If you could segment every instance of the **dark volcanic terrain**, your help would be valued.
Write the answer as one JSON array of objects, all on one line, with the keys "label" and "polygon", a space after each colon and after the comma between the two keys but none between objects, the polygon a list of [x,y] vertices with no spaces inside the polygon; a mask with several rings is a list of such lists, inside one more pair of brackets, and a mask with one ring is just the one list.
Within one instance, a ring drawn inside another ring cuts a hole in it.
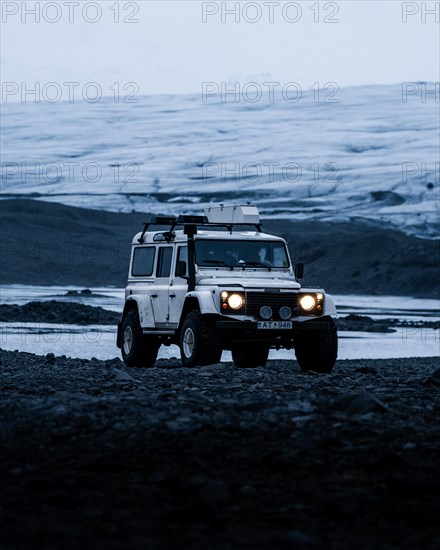
[{"label": "dark volcanic terrain", "polygon": [[120,319],[120,314],[106,310],[100,307],[86,305],[73,302],[63,302],[52,300],[46,301],[33,301],[20,306],[16,304],[0,304],[0,322],[46,323],[69,323],[81,325],[89,325],[93,324],[106,325],[116,325]]},{"label": "dark volcanic terrain", "polygon": [[[102,325],[117,325],[121,317],[119,313],[106,310],[100,307],[92,306],[79,303],[51,300],[41,302],[37,301],[30,302],[23,305],[11,304],[0,304],[0,322],[39,323],[89,325],[95,324]],[[337,324],[338,330],[384,333],[395,332],[398,327],[433,328],[440,329],[440,321],[418,321],[402,320],[394,318],[375,320],[368,316],[350,314],[337,318]]]},{"label": "dark volcanic terrain", "polygon": [[[126,283],[131,242],[134,234],[141,230],[148,213],[118,213],[83,209],[34,200],[13,200],[0,201],[1,245],[2,268],[0,272],[0,284],[60,285],[95,286],[112,286],[123,287]],[[293,262],[303,261],[306,267],[303,285],[320,285],[329,293],[350,294],[380,294],[418,296],[426,298],[439,298],[438,269],[440,258],[440,241],[421,239],[384,226],[373,225],[360,221],[332,223],[312,221],[268,220],[263,223],[263,231],[283,236],[288,241]]]},{"label": "dark volcanic terrain", "polygon": [[238,369],[227,363],[189,370],[181,368],[177,361],[159,361],[156,368],[127,370],[119,359],[100,361],[0,351],[0,546],[5,549],[144,548],[307,548],[439,548],[438,519],[440,515],[440,358],[339,361],[331,375],[302,374],[295,362],[271,361],[265,369]]}]

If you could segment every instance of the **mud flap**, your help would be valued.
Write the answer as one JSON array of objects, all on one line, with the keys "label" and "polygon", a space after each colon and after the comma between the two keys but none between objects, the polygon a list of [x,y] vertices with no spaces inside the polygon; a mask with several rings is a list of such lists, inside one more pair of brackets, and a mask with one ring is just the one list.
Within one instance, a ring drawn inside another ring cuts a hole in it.
[{"label": "mud flap", "polygon": [[121,332],[122,328],[122,321],[119,321],[117,328],[116,346],[119,348],[121,348],[121,340],[122,336]]}]

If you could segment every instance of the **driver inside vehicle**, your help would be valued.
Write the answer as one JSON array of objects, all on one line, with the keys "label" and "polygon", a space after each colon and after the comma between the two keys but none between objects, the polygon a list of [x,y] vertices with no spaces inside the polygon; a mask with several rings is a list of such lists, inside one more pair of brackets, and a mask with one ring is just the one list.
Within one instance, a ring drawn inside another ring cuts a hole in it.
[{"label": "driver inside vehicle", "polygon": [[231,250],[227,250],[225,258],[225,263],[231,266],[233,266],[237,265],[238,261],[238,258],[233,253]]},{"label": "driver inside vehicle", "polygon": [[268,267],[272,267],[273,265],[270,261],[266,259],[267,257],[267,249],[263,247],[263,248],[260,249],[258,253],[258,260],[261,264],[266,266]]}]

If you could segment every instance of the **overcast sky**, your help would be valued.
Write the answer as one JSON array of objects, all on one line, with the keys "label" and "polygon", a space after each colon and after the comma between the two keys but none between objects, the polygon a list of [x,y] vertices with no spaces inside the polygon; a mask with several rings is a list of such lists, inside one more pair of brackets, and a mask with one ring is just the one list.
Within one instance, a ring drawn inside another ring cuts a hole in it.
[{"label": "overcast sky", "polygon": [[[39,4],[40,22],[35,22],[35,15],[23,13],[21,2],[2,2],[2,81],[30,84],[34,82],[98,82],[105,91],[114,82],[136,82],[139,86],[139,94],[200,92],[203,82],[241,81],[262,81],[297,82],[304,86],[332,81],[341,86],[389,83],[420,80],[439,81],[439,25],[435,15],[422,13],[422,3],[393,1],[350,1],[328,2],[291,2],[287,10],[284,2],[240,2],[237,14],[224,14],[224,8],[232,9],[237,2],[159,1],[119,2],[119,20],[114,0],[98,2],[102,13],[98,21],[96,7],[88,2],[67,6],[65,2],[25,2],[28,10]],[[424,2],[428,8],[438,6],[440,2]],[[123,22],[123,18],[139,22]],[[405,10],[407,22],[402,21]],[[83,14],[84,4],[89,5]]]}]

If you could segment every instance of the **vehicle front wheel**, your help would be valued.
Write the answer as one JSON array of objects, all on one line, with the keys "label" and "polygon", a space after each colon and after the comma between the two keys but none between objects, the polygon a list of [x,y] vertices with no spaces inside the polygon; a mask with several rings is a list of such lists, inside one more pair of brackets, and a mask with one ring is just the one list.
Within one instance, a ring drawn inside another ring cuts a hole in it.
[{"label": "vehicle front wheel", "polygon": [[330,373],[337,359],[338,345],[338,340],[336,326],[334,320],[329,317],[325,317],[318,321],[312,321],[304,322],[303,327],[299,329],[295,339],[295,351],[297,362],[304,373],[312,370],[319,373]]},{"label": "vehicle front wheel", "polygon": [[191,311],[184,320],[180,335],[180,346],[182,366],[191,368],[197,366],[202,366],[220,362],[222,351],[218,339],[214,323],[209,318],[204,316],[198,311]]},{"label": "vehicle front wheel", "polygon": [[156,336],[151,336],[143,335],[139,320],[138,311],[132,310],[127,313],[122,324],[122,335],[121,350],[123,360],[127,367],[143,367],[148,368],[153,367],[156,361],[158,352],[160,346]]},{"label": "vehicle front wheel", "polygon": [[264,367],[267,363],[269,352],[269,347],[256,344],[232,349],[232,356],[235,366],[242,368],[249,368]]}]

